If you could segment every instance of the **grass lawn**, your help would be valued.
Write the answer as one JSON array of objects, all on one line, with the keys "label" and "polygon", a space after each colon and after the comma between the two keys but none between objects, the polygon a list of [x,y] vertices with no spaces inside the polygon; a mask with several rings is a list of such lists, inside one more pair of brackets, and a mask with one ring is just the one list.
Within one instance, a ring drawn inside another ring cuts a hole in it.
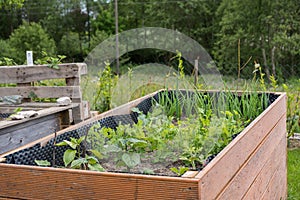
[{"label": "grass lawn", "polygon": [[295,149],[291,150],[288,150],[288,200],[299,200],[300,198],[300,149]]}]

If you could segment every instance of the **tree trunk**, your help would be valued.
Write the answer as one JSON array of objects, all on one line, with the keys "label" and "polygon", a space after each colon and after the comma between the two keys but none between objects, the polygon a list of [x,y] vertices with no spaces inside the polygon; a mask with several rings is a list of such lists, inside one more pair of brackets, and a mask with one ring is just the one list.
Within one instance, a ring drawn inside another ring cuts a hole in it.
[{"label": "tree trunk", "polygon": [[264,48],[262,48],[262,53],[264,66],[267,78],[268,78],[269,81],[270,78],[270,73],[267,63],[266,53]]},{"label": "tree trunk", "polygon": [[271,51],[271,57],[272,69],[272,73],[274,77],[276,77],[276,73],[275,58],[275,52],[276,48],[274,45]]}]

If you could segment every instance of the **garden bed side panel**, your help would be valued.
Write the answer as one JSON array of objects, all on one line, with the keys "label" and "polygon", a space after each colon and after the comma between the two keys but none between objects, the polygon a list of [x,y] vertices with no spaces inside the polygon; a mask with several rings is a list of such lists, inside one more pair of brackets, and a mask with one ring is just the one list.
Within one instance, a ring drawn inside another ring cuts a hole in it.
[{"label": "garden bed side panel", "polygon": [[70,199],[129,199],[143,199],[141,200],[154,199],[162,200],[171,199],[198,199],[198,182],[196,179],[169,177],[150,176],[142,175],[105,173],[77,170],[51,168],[27,166],[23,166],[4,164],[0,164],[0,168],[1,172],[0,177],[0,197],[5,198],[38,199],[61,199],[65,200]]},{"label": "garden bed side panel", "polygon": [[[286,147],[286,139],[285,134],[280,133],[285,127],[285,118],[282,118],[279,123],[263,141],[243,166],[242,166],[219,196],[219,199],[228,199],[232,196],[243,199],[249,189],[252,191],[248,191],[259,198],[252,198],[248,195],[246,199],[261,199],[265,190],[269,188],[270,193],[273,195],[271,199],[281,199],[276,197],[277,190],[272,190],[272,185],[285,186],[284,182],[277,179],[270,186],[269,183],[272,177],[276,174],[276,176],[280,175],[282,178],[286,175],[277,173],[277,172],[280,167],[280,163],[284,163],[285,159],[281,154],[286,151],[281,147]],[[263,181],[259,183],[259,179],[266,179]],[[283,194],[281,197],[282,198],[286,197]],[[271,166],[268,165],[270,162]],[[255,180],[258,178],[258,181]]]},{"label": "garden bed side panel", "polygon": [[55,107],[38,110],[38,116],[26,119],[21,120],[1,121],[0,124],[0,155],[4,153],[30,143],[62,129],[69,124],[69,110],[73,106],[68,106],[66,107]]},{"label": "garden bed side panel", "polygon": [[[283,188],[278,196],[285,198],[287,193],[286,183],[286,154],[281,155],[281,152],[286,152],[286,129],[285,125],[286,115],[286,94],[281,94],[271,106],[270,106],[238,135],[236,139],[233,141],[218,154],[216,158],[203,169],[196,177],[200,179],[200,199],[228,199],[228,197],[238,199],[242,199],[247,196],[247,192],[252,191],[251,187],[272,188],[268,180],[261,184],[255,185],[259,180],[259,176],[268,179],[265,175],[259,173],[269,166],[267,162],[272,162],[275,166],[269,169],[272,176],[278,176],[274,173],[280,173],[282,180],[275,179],[273,185],[280,184]],[[279,162],[284,163],[285,166],[276,166],[275,156],[278,156]],[[256,195],[262,196],[259,190],[255,190]],[[277,190],[275,193],[272,189],[272,195],[276,196]]]}]

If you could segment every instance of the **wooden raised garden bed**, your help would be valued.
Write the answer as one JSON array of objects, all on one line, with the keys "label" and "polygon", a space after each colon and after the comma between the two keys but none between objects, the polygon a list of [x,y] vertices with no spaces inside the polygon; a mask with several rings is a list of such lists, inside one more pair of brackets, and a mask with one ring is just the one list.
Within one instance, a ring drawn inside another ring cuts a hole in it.
[{"label": "wooden raised garden bed", "polygon": [[[87,66],[83,63],[72,63],[68,64],[58,64],[59,69],[52,68],[46,65],[23,66],[0,66],[0,82],[4,87],[0,87],[0,98],[11,97],[17,95],[23,98],[15,104],[6,101],[0,102],[0,154],[1,154],[19,147],[67,127],[72,124],[80,122],[89,117],[89,108],[87,102],[83,101],[80,86],[80,76],[87,74]],[[8,120],[9,114],[13,114],[15,109],[22,109],[22,111],[37,111],[37,116],[20,120]],[[61,106],[56,103],[42,102],[32,101],[38,98],[42,99],[49,98],[55,99],[60,97],[70,97],[72,104],[65,106]],[[53,86],[43,86],[42,81],[52,81],[54,84],[60,82],[65,85]]]},{"label": "wooden raised garden bed", "polygon": [[[191,199],[199,199],[203,200],[216,199],[283,199],[287,198],[286,137],[286,95],[282,93],[271,94],[270,105],[255,119],[210,162],[200,171],[187,171],[183,176],[178,177],[109,172],[99,172],[61,168],[31,166],[32,159],[38,159],[32,155],[41,152],[49,145],[53,143],[54,134],[0,156],[2,160],[0,164],[0,197],[5,198],[36,199]],[[87,131],[91,125],[97,121],[103,122],[111,116],[116,116],[115,123],[119,120],[121,115],[129,115],[133,106],[141,108],[147,104],[147,99],[155,94],[147,96],[131,102],[56,133],[57,142],[65,135]]]}]

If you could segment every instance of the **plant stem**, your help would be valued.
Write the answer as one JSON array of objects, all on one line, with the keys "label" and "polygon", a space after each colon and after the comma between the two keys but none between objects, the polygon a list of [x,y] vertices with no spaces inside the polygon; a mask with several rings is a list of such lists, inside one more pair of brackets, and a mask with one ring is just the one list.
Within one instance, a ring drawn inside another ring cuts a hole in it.
[{"label": "plant stem", "polygon": [[55,130],[54,137],[53,147],[52,158],[52,165],[54,168],[55,164],[56,158],[55,148],[57,136],[57,133],[55,129],[54,132]]}]

